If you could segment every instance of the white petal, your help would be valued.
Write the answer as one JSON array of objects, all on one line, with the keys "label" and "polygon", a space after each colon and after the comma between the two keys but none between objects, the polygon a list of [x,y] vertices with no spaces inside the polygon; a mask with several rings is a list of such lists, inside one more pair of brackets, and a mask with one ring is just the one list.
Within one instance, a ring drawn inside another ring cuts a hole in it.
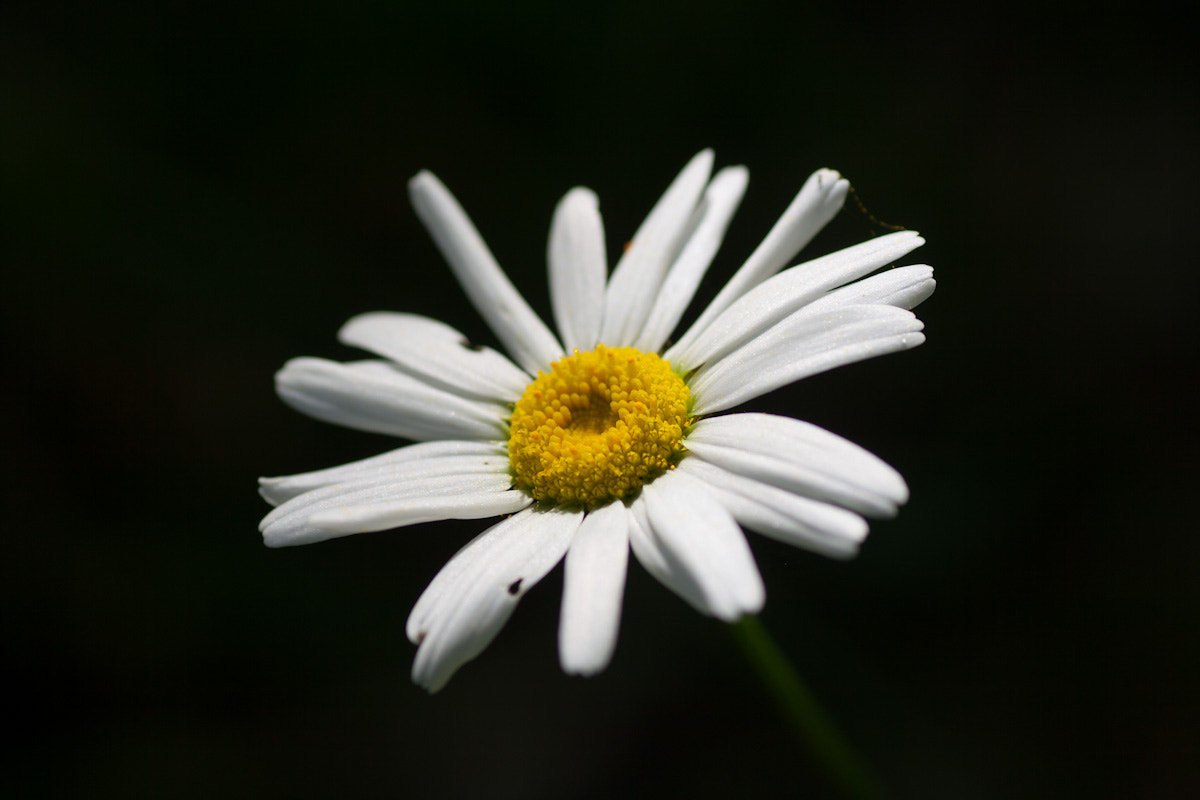
[{"label": "white petal", "polygon": [[645,487],[642,494],[652,533],[664,557],[687,573],[701,587],[707,603],[715,616],[726,621],[734,621],[744,615],[759,612],[765,600],[765,589],[743,533],[730,513],[711,496],[705,484],[675,470]]},{"label": "white petal", "polygon": [[792,202],[755,251],[718,294],[680,341],[681,348],[685,348],[723,311],[742,295],[784,267],[839,211],[849,189],[849,183],[833,170],[821,169],[811,175]]},{"label": "white petal", "polygon": [[458,552],[436,577],[414,607],[407,626],[410,639],[419,644],[412,671],[413,681],[431,692],[439,691],[459,667],[479,654],[496,636],[522,596],[563,558],[583,517],[581,512],[529,509],[495,525]]},{"label": "white petal", "polygon": [[283,477],[265,477],[259,479],[260,493],[271,505],[277,505],[299,495],[328,485],[365,478],[389,472],[394,466],[411,463],[419,475],[429,462],[452,456],[463,456],[471,458],[472,469],[465,471],[505,471],[509,465],[506,445],[502,443],[474,441],[442,440],[410,445],[375,456],[335,467]]},{"label": "white petal", "polygon": [[569,674],[592,675],[602,671],[609,663],[617,640],[629,552],[629,511],[621,502],[613,502],[586,515],[567,554],[565,561],[564,586],[559,629],[559,650],[561,667]]},{"label": "white petal", "polygon": [[553,217],[548,247],[549,285],[554,317],[568,355],[576,349],[583,351],[593,350],[599,340],[602,319],[607,265],[603,225],[596,196],[592,191],[582,187],[571,190],[560,202]]},{"label": "white petal", "polygon": [[679,465],[678,470],[705,483],[717,501],[728,510],[741,525],[786,543],[835,558],[849,558],[855,556],[868,531],[866,520],[856,514],[833,505],[808,498],[725,470],[692,454]]},{"label": "white petal", "polygon": [[389,481],[373,481],[355,485],[326,487],[295,498],[274,509],[260,524],[265,544],[271,548],[306,544],[356,533],[369,532],[445,519],[477,519],[515,512],[532,502],[525,493],[511,489],[511,480],[507,475],[495,473],[441,475]]},{"label": "white petal", "polygon": [[427,496],[385,501],[369,505],[341,506],[315,514],[310,519],[311,525],[338,535],[344,535],[367,531],[381,530],[446,519],[478,519],[514,513],[530,505],[531,499],[524,493],[514,490],[500,490],[502,484],[488,477],[478,479],[473,487],[452,497],[442,498]]},{"label": "white petal", "polygon": [[898,472],[870,452],[847,440],[810,423],[786,417],[753,413],[708,418],[697,422],[687,440],[687,448],[692,455],[738,474],[816,499],[834,503],[871,516],[894,516],[897,507],[908,500],[908,488]]},{"label": "white petal", "polygon": [[[454,477],[469,481],[482,477],[509,477],[507,470],[497,463],[500,458],[468,455],[450,455],[397,463],[346,476],[336,481],[294,496],[269,512],[260,525],[260,530],[283,518],[303,513],[305,520],[314,511],[335,506],[344,500],[353,497],[369,503],[396,497],[416,496],[427,490],[443,495],[460,489],[460,482],[449,482],[449,478]],[[435,486],[423,488],[429,480],[435,481]]]},{"label": "white petal", "polygon": [[911,310],[932,295],[936,286],[932,267],[925,265],[914,265],[894,269],[872,276],[830,292],[809,305],[808,309],[823,309],[847,305],[884,304]]},{"label": "white petal", "polygon": [[699,217],[692,234],[667,274],[645,326],[632,346],[645,352],[658,352],[677,325],[719,248],[729,223],[743,196],[748,182],[748,171],[743,167],[730,167],[720,171],[706,189],[704,197],[696,212]]},{"label": "white petal", "polygon": [[665,357],[687,369],[716,361],[798,310],[836,288],[872,272],[911,251],[925,242],[915,232],[903,231],[880,237],[793,267],[759,285],[736,300],[686,347],[676,346]]},{"label": "white petal", "polygon": [[284,522],[263,533],[265,545],[273,548],[309,544],[350,535],[405,527],[421,523],[457,519],[462,520],[487,519],[515,513],[529,506],[532,500],[525,493],[515,490],[501,490],[496,487],[462,489],[448,497],[426,496],[324,512],[314,515],[306,525],[293,520]]},{"label": "white petal", "polygon": [[441,439],[503,439],[506,435],[505,418],[510,412],[503,407],[466,399],[427,385],[382,361],[342,363],[308,357],[291,359],[276,376],[276,389],[281,398],[296,410],[325,421],[362,430],[418,440]]},{"label": "white petal", "polygon": [[827,310],[799,311],[716,363],[704,367],[688,381],[695,400],[694,413],[700,415],[728,409],[753,398],[806,377],[850,363],[914,347],[924,342],[923,325],[911,312],[889,306],[845,306]]},{"label": "white petal", "polygon": [[509,402],[519,399],[532,378],[501,354],[489,348],[473,345],[457,330],[441,322],[419,315],[388,312],[373,312],[354,317],[339,331],[339,339],[347,344],[364,348],[392,360],[405,372],[427,384],[453,394],[486,401]]},{"label": "white petal", "polygon": [[679,252],[687,226],[711,172],[713,154],[711,150],[703,150],[690,161],[660,199],[636,233],[630,245],[618,262],[610,279],[604,303],[604,316],[600,340],[611,347],[627,346],[633,342],[644,327],[667,269]]},{"label": "white petal", "polygon": [[667,588],[674,592],[701,614],[715,617],[715,613],[705,597],[703,590],[693,577],[677,564],[668,559],[652,534],[645,508],[644,492],[630,505],[629,537],[631,549],[637,559],[648,572]]},{"label": "white petal", "polygon": [[531,309],[503,272],[480,235],[455,198],[432,173],[423,170],[409,182],[410,196],[418,215],[432,236],[473,305],[496,334],[516,363],[534,375],[565,352],[551,332]]}]

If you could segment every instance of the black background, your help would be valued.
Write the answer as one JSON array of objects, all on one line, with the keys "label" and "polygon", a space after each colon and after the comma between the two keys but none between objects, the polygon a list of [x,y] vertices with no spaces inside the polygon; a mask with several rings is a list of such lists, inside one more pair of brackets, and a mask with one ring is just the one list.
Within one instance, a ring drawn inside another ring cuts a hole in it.
[{"label": "black background", "polygon": [[[922,231],[930,243],[905,261],[934,264],[940,289],[920,310],[929,340],[921,349],[817,376],[754,405],[814,421],[877,452],[907,476],[914,498],[897,520],[877,523],[860,559],[840,564],[751,536],[769,594],[763,621],[897,797],[1185,797],[1200,792],[1197,617],[1196,444],[1192,397],[1196,297],[1197,82],[1184,23],[1151,7],[966,5],[939,14],[892,4],[521,4],[372,2],[341,5],[170,2],[149,4],[9,4],[0,14],[0,236],[8,476],[5,481],[0,792],[8,796],[721,796],[824,791],[725,633],[632,566],[618,651],[608,672],[590,681],[562,676],[554,652],[561,571],[533,590],[496,642],[434,698],[411,685],[403,620],[431,576],[482,523],[441,523],[276,552],[261,547],[255,477],[324,467],[383,451],[391,441],[305,420],[273,397],[272,373],[292,355],[353,356],[333,336],[348,316],[376,308],[424,312],[493,343],[408,207],[404,183],[420,168],[431,168],[455,191],[518,286],[547,319],[544,246],[553,204],[573,184],[596,189],[615,253],[677,170],[701,147],[751,169],[751,187],[699,299],[706,300],[754,247],[812,169],[828,165],[848,176],[873,216]],[[850,207],[805,252],[816,255],[880,232]]]}]

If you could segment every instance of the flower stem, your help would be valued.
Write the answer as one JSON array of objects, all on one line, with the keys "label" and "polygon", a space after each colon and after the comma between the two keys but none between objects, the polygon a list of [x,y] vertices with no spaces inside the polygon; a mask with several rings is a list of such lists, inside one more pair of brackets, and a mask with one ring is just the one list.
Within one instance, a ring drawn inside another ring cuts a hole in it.
[{"label": "flower stem", "polygon": [[756,616],[746,616],[729,626],[732,634],[757,675],[772,696],[800,742],[833,785],[847,797],[857,800],[877,800],[884,796],[882,790],[869,775],[860,758],[837,730],[799,675]]}]

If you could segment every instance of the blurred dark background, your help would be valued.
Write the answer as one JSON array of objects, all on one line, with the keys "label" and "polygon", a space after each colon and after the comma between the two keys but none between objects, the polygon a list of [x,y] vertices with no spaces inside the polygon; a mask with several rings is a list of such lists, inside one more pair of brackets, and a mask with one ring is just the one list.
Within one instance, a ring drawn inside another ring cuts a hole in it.
[{"label": "blurred dark background", "polygon": [[[420,168],[434,169],[459,197],[518,286],[548,320],[544,242],[554,202],[574,184],[596,189],[615,252],[686,159],[704,146],[751,169],[751,187],[699,300],[706,300],[758,242],[812,169],[829,165],[848,175],[872,216],[922,231],[930,243],[905,261],[935,264],[940,289],[920,311],[929,339],[921,349],[825,374],[764,399],[757,407],[810,419],[877,452],[907,476],[914,498],[897,520],[877,523],[860,559],[838,564],[752,536],[769,595],[763,621],[895,796],[916,798],[1187,797],[1200,793],[1200,724],[1194,394],[1198,87],[1187,26],[1146,4],[1108,15],[1093,5],[1055,10],[986,3],[937,14],[890,4],[749,3],[734,4],[238,3],[8,3],[0,13],[0,243],[9,475],[5,478],[0,795],[117,797],[476,796],[502,797],[719,796],[826,792],[718,622],[701,618],[633,565],[618,651],[607,673],[586,681],[561,675],[555,649],[561,571],[533,591],[495,643],[434,698],[411,685],[404,619],[425,584],[482,523],[441,523],[276,552],[261,547],[255,477],[314,469],[381,452],[391,441],[306,420],[273,397],[272,373],[292,355],[352,356],[333,336],[348,316],[376,308],[424,312],[492,343],[409,208],[404,183]],[[881,232],[850,207],[805,251],[812,256]]]}]

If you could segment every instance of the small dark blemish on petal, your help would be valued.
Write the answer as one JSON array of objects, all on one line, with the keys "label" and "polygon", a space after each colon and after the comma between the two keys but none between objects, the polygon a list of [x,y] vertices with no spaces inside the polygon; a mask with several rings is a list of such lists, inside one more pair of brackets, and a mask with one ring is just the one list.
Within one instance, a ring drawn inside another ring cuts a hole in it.
[{"label": "small dark blemish on petal", "polygon": [[473,343],[464,338],[459,343],[463,348],[475,352],[479,352],[483,350],[484,346]]},{"label": "small dark blemish on petal", "polygon": [[521,585],[523,580],[519,578],[508,586],[508,590],[509,594],[516,596],[520,590]]}]

